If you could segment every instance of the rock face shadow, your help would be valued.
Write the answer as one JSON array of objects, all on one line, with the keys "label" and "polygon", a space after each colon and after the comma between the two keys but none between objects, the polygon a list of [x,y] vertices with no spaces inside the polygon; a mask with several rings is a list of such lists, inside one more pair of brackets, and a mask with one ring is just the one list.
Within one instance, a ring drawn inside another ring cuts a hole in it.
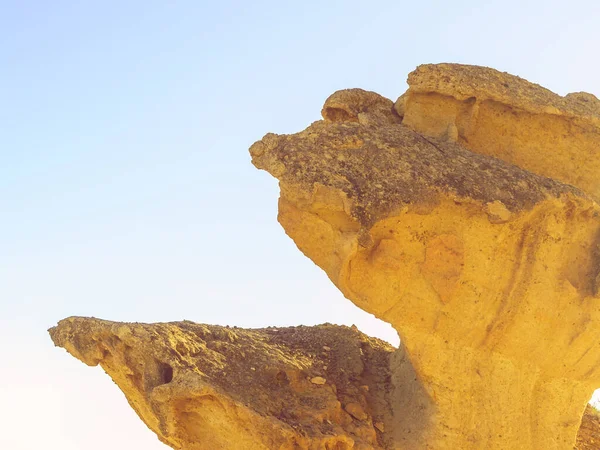
[{"label": "rock face shadow", "polygon": [[430,430],[430,425],[435,413],[435,404],[427,393],[416,372],[401,342],[399,347],[394,353],[390,362],[392,377],[392,390],[390,394],[390,402],[392,411],[390,429],[390,440],[393,444],[390,448],[400,448],[410,450],[422,449]]}]

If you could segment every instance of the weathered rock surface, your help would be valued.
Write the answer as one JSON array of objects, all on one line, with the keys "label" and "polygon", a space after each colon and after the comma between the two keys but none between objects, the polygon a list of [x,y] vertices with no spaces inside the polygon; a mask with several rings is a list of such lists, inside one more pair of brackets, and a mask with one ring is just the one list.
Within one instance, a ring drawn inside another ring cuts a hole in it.
[{"label": "weathered rock surface", "polygon": [[189,322],[155,324],[119,323],[89,318],[74,317],[62,321],[49,332],[55,344],[90,366],[101,365],[124,393],[133,409],[162,442],[176,449],[195,450],[241,449],[248,450],[279,450],[323,449],[334,450],[383,448],[385,439],[375,424],[391,424],[390,405],[391,388],[390,359],[394,349],[388,344],[366,336],[352,328],[330,325],[311,327],[273,328],[250,330],[197,324]]},{"label": "weathered rock surface", "polygon": [[[584,191],[533,172],[559,176],[542,169],[545,156],[550,153],[559,161],[578,159],[561,140],[585,142],[587,167],[597,167],[599,159],[589,133],[596,133],[595,111],[568,99],[561,103],[541,88],[525,89],[514,80],[503,96],[530,113],[551,110],[557,118],[581,125],[562,128],[560,140],[552,121],[542,127],[554,138],[536,142],[534,147],[511,147],[494,126],[481,129],[480,143],[490,149],[474,153],[440,133],[414,131],[420,111],[429,114],[430,108],[413,109],[410,89],[406,105],[396,115],[391,100],[357,89],[337,92],[324,103],[323,120],[312,124],[304,131],[287,137],[269,134],[250,148],[254,164],[280,180],[279,221],[300,250],[322,268],[345,296],[364,309],[396,327],[422,389],[412,389],[414,401],[423,406],[418,414],[391,427],[392,448],[437,449],[567,449],[572,448],[587,401],[600,383],[600,295],[600,207]],[[490,95],[489,71],[468,69],[480,74],[463,87],[468,99],[483,91],[496,102],[503,97]],[[423,84],[423,90],[458,85],[462,78],[456,76]],[[595,179],[584,169],[576,184],[595,195]],[[527,151],[532,164],[505,155]],[[513,110],[489,113],[501,121]],[[492,154],[527,167],[529,171],[488,155]],[[444,116],[432,116],[422,121],[434,124]],[[446,69],[428,68],[434,75]]]},{"label": "weathered rock surface", "polygon": [[[417,384],[405,358],[386,343],[368,337],[352,328],[329,325],[248,330],[183,322],[158,324],[118,323],[89,318],[74,317],[62,321],[50,331],[54,342],[88,365],[101,365],[122,390],[133,409],[162,442],[176,449],[322,449],[329,450],[393,448],[393,441],[384,431],[413,410],[422,409],[424,405],[411,405],[406,401]],[[576,450],[594,450],[600,445],[600,420],[597,410],[587,407],[577,439]],[[393,406],[399,417],[392,415]]]},{"label": "weathered rock surface", "polygon": [[561,97],[519,78],[485,68],[444,64],[422,66],[409,76],[409,91],[395,102],[359,88],[336,92],[324,103],[321,120],[296,135],[268,134],[250,148],[254,164],[280,180],[279,221],[301,251],[323,269],[343,294],[361,308],[392,324],[401,335],[401,348],[396,350],[351,328],[331,326],[246,330],[182,322],[150,325],[117,323],[83,318],[65,319],[50,331],[54,342],[90,366],[100,364],[124,392],[131,406],[162,441],[176,449],[196,450],[221,449],[337,450],[352,449],[544,449],[597,449],[599,417],[585,405],[600,383],[600,207],[594,199],[600,198],[600,107],[594,95],[582,93]]},{"label": "weathered rock surface", "polygon": [[585,411],[581,426],[577,438],[577,442],[574,450],[597,450],[600,446],[600,412],[594,408],[588,405]]},{"label": "weathered rock surface", "polygon": [[493,156],[520,166],[530,171],[580,187],[596,198],[600,199],[600,100],[590,93],[572,93],[562,97],[544,88],[516,76],[483,67],[454,64],[421,65],[408,76],[409,89],[396,103],[395,108],[404,118],[403,124],[423,134],[458,143],[475,152]]}]

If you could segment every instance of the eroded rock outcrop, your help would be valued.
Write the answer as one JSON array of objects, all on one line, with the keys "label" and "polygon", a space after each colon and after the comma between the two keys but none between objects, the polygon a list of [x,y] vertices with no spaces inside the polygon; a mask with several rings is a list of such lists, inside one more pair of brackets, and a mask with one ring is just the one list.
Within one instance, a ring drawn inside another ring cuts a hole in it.
[{"label": "eroded rock outcrop", "polygon": [[[197,450],[237,449],[252,450],[309,450],[325,449],[332,450],[384,448],[385,443],[384,430],[391,425],[390,399],[391,385],[390,360],[393,349],[389,344],[366,336],[352,328],[330,325],[311,327],[271,328],[250,330],[182,322],[158,324],[118,323],[89,318],[74,317],[62,321],[50,331],[53,341],[90,366],[101,365],[124,393],[133,409],[162,442],[176,449]],[[400,367],[404,362],[396,356],[394,365]],[[410,378],[410,373],[404,370],[405,377]]]},{"label": "eroded rock outcrop", "polygon": [[[250,148],[254,164],[280,180],[279,221],[301,251],[322,268],[346,297],[365,310],[392,324],[398,331],[424,393],[434,406],[422,418],[426,430],[415,437],[410,427],[396,426],[392,432],[395,448],[435,449],[512,448],[572,449],[586,403],[600,383],[600,299],[598,292],[600,265],[600,208],[585,191],[539,174],[567,179],[596,195],[593,173],[599,162],[594,139],[598,117],[594,106],[586,109],[573,99],[563,99],[515,77],[507,88],[486,69],[430,66],[416,70],[432,74],[427,82],[415,74],[403,109],[376,94],[356,89],[338,92],[325,102],[322,121],[314,123],[301,133],[285,136],[269,134]],[[487,112],[480,104],[478,120],[498,118],[487,127],[476,121],[471,134],[459,123],[450,124],[442,99],[419,109],[414,105],[435,92],[461,92],[460,101],[505,101],[513,110]],[[545,137],[528,145],[524,135],[513,134],[507,142],[509,126],[499,127],[504,114],[518,113],[511,126],[520,126],[520,110],[561,118],[560,131],[544,121]],[[549,170],[564,161],[579,161],[563,177]],[[563,140],[585,142],[586,154],[577,156]],[[543,161],[549,153],[559,162],[545,167]],[[469,141],[476,154],[458,144]],[[528,171],[500,159],[522,164]],[[516,155],[527,155],[530,165]],[[509,143],[524,142],[521,147]]]},{"label": "eroded rock outcrop", "polygon": [[[246,330],[181,322],[166,324],[124,324],[84,318],[68,318],[50,331],[54,342],[90,366],[100,364],[124,392],[131,406],[161,440],[175,449],[318,449],[333,450],[356,449],[572,449],[588,399],[600,384],[600,214],[599,147],[600,107],[594,95],[582,93],[562,97],[524,80],[486,68],[445,64],[421,66],[409,76],[409,90],[395,102],[359,88],[336,92],[324,103],[323,119],[294,135],[268,134],[250,148],[253,163],[280,180],[279,221],[301,251],[325,271],[334,284],[356,305],[393,325],[402,339],[400,350],[346,327],[330,326]],[[597,416],[589,409],[577,443],[578,448],[595,448]]]},{"label": "eroded rock outcrop", "polygon": [[403,123],[418,132],[445,140],[457,142],[472,151],[496,157],[532,171],[584,189],[598,200],[600,195],[600,100],[591,94],[582,92],[569,94],[562,97],[544,88],[516,76],[483,67],[453,64],[428,64],[419,67],[408,76],[409,89],[395,104],[396,111],[404,117]]},{"label": "eroded rock outcrop", "polygon": [[[431,402],[418,403],[423,398],[413,370],[405,354],[376,339],[370,338],[354,329],[326,324],[314,327],[271,328],[250,330],[182,322],[157,324],[119,323],[90,318],[74,317],[62,321],[50,331],[55,344],[90,366],[101,365],[122,390],[133,409],[162,442],[176,449],[204,450],[227,449],[312,449],[329,450],[397,448],[391,430],[400,425],[411,425],[417,435],[424,427],[418,426],[432,407]],[[588,405],[578,434],[576,450],[595,450],[600,443],[600,419],[597,411]]]}]

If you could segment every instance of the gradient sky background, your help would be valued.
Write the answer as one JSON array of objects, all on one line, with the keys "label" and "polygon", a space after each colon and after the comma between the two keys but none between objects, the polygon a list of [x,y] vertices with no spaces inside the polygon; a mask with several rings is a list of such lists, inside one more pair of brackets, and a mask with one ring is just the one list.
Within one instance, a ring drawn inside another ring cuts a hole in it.
[{"label": "gradient sky background", "polygon": [[100,368],[88,368],[52,344],[45,330],[62,318],[76,314],[125,321],[160,321],[183,320],[250,327],[331,322],[358,325],[361,330],[397,343],[394,330],[345,301],[324,274],[297,250],[276,221],[277,181],[252,167],[247,148],[267,132],[297,132],[318,118],[323,100],[337,88],[362,87],[395,99],[406,89],[406,75],[420,63],[457,62],[490,66],[522,76],[562,94],[582,90],[600,95],[600,1],[552,0],[424,1],[420,2],[332,0],[292,2],[273,1],[125,0],[100,2],[0,0],[0,316],[0,395],[2,399],[0,449],[97,450],[166,449],[131,411],[122,394]]}]

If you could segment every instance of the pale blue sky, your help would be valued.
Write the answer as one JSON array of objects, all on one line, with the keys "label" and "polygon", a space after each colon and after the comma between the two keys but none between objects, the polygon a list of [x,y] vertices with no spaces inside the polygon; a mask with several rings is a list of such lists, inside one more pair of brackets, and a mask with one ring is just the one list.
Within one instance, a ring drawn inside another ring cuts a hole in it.
[{"label": "pale blue sky", "polygon": [[5,407],[0,415],[3,428],[14,431],[0,435],[0,449],[123,450],[164,448],[134,415],[115,386],[99,369],[89,369],[52,345],[45,330],[66,315],[88,315],[115,320],[138,321],[182,320],[248,326],[336,323],[357,324],[363,331],[394,341],[392,329],[355,308],[336,291],[324,274],[299,252],[276,222],[277,182],[251,165],[246,148],[267,132],[296,132],[318,118],[323,100],[337,88],[362,87],[395,99],[406,89],[405,76],[420,63],[457,62],[492,66],[537,82],[561,94],[583,90],[599,94],[600,1],[555,0],[449,1],[222,1],[106,0],[101,2],[0,0],[0,340],[4,357],[0,363],[0,391]]}]

